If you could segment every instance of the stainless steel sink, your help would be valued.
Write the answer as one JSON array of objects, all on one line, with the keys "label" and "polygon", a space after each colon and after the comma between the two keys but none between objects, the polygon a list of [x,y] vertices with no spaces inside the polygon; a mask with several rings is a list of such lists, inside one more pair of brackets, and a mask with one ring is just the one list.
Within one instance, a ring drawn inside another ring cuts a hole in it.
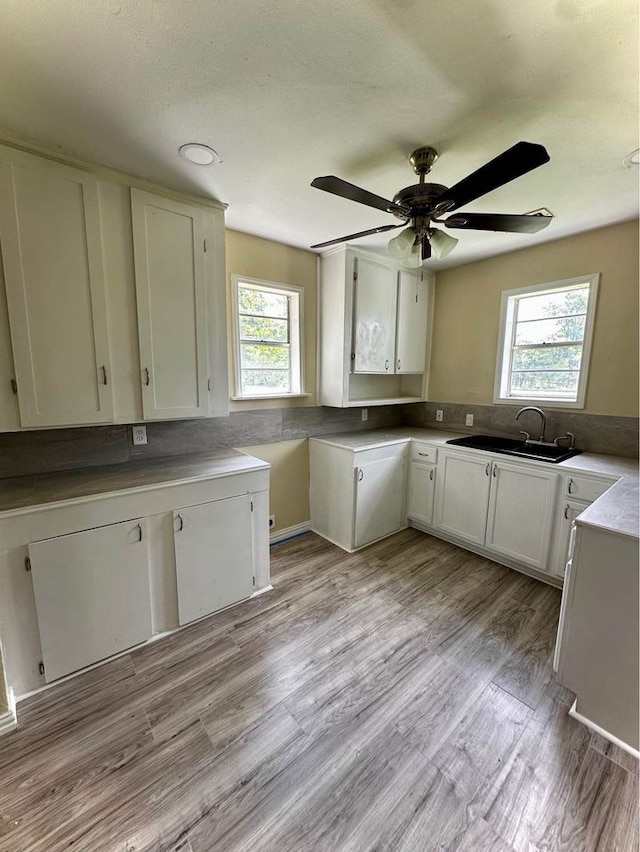
[{"label": "stainless steel sink", "polygon": [[448,444],[516,456],[554,463],[558,463],[581,453],[581,450],[545,444],[539,444],[532,442],[524,442],[518,439],[514,439],[483,435],[474,435],[461,438],[451,439],[446,442]]}]

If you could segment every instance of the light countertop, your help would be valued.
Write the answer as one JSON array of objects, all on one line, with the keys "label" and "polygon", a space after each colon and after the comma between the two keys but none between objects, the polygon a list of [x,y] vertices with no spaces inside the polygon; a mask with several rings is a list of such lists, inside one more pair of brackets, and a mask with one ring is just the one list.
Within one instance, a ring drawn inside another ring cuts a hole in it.
[{"label": "light countertop", "polygon": [[211,452],[142,460],[119,464],[85,468],[42,475],[19,477],[2,480],[0,487],[0,512],[14,511],[61,501],[71,501],[94,495],[144,488],[169,482],[174,483],[196,481],[269,468],[270,464],[238,451],[225,449]]},{"label": "light countertop", "polygon": [[[610,455],[583,453],[557,464],[528,460],[529,465],[533,463],[564,473],[589,474],[611,477],[613,486],[578,516],[578,523],[593,526],[623,535],[639,538],[639,507],[640,501],[637,460]],[[378,430],[345,433],[309,439],[331,444],[352,451],[371,449],[391,442],[398,443],[409,440],[422,440],[436,446],[444,447],[449,439],[463,437],[465,433],[406,427],[396,429]],[[501,458],[510,458],[502,454]]]}]

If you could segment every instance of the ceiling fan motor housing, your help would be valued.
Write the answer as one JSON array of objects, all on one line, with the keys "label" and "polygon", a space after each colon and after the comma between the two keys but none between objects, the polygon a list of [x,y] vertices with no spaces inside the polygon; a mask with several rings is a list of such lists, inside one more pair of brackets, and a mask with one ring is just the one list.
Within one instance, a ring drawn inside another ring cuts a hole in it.
[{"label": "ceiling fan motor housing", "polygon": [[438,199],[449,189],[443,185],[432,183],[422,183],[409,186],[402,189],[394,196],[393,200],[394,204],[408,209],[408,213],[411,217],[418,216],[427,216],[433,211]]}]

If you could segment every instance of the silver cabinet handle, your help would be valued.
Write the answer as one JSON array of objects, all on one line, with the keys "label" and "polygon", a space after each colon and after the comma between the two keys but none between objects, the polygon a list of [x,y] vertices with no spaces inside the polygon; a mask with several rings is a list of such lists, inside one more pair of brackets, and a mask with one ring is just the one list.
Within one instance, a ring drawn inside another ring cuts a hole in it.
[{"label": "silver cabinet handle", "polygon": [[184,520],[182,515],[178,513],[177,517],[180,521],[180,525],[177,531],[180,532],[184,529]]},{"label": "silver cabinet handle", "polygon": [[149,387],[150,381],[150,374],[149,370],[146,366],[143,370],[144,376],[145,376],[144,380],[144,384]]},{"label": "silver cabinet handle", "polygon": [[388,370],[389,368],[389,359],[386,359],[385,362],[385,370]]},{"label": "silver cabinet handle", "polygon": [[568,487],[568,492],[569,494],[573,493],[572,491],[572,487],[574,483],[574,481],[572,478],[569,480]]},{"label": "silver cabinet handle", "polygon": [[570,508],[568,504],[566,506],[565,504],[564,514],[564,518],[568,520],[569,518],[569,510]]},{"label": "silver cabinet handle", "polygon": [[401,368],[401,360],[399,359],[397,359],[397,366],[396,368],[399,372]]},{"label": "silver cabinet handle", "polygon": [[101,369],[102,375],[102,382],[105,387],[108,383],[108,380],[106,366],[102,365],[100,369]]},{"label": "silver cabinet handle", "polygon": [[362,481],[364,474],[362,469],[359,469],[358,474],[358,481]]},{"label": "silver cabinet handle", "polygon": [[433,469],[431,469],[429,474],[429,478],[432,482],[433,481],[434,473]]},{"label": "silver cabinet handle", "polygon": [[485,472],[488,477],[490,474],[490,467],[491,467],[490,463],[487,463],[485,468]]},{"label": "silver cabinet handle", "polygon": [[142,542],[143,538],[143,529],[141,524],[137,524],[138,531],[139,533],[139,537],[138,542]]},{"label": "silver cabinet handle", "polygon": [[425,457],[429,457],[429,455],[431,454],[418,451],[417,455]]}]

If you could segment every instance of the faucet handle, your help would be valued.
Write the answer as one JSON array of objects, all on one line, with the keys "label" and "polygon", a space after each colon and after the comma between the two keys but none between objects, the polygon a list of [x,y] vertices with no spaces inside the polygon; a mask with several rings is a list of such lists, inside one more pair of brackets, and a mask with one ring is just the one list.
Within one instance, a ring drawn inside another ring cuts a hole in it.
[{"label": "faucet handle", "polygon": [[527,432],[522,430],[519,430],[519,434],[521,434],[525,436],[525,442],[529,442],[530,440],[530,433]]},{"label": "faucet handle", "polygon": [[554,444],[559,447],[561,441],[568,441],[567,445],[568,449],[575,449],[575,434],[568,431],[565,435],[557,437],[554,441]]}]

